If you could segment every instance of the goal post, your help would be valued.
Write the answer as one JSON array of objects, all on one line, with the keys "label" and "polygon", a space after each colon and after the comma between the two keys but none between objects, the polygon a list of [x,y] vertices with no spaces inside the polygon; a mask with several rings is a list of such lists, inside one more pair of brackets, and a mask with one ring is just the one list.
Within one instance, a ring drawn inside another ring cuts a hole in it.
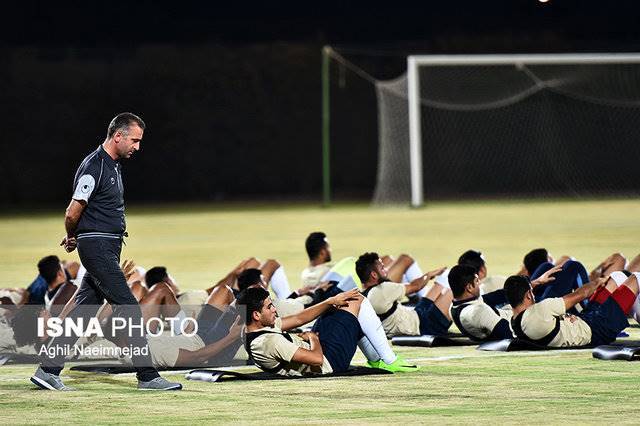
[{"label": "goal post", "polygon": [[[640,54],[605,53],[597,54],[516,54],[494,55],[415,55],[407,57],[407,90],[410,166],[411,204],[414,208],[424,204],[424,190],[423,156],[422,151],[423,145],[423,129],[425,125],[421,107],[424,101],[422,94],[429,89],[429,81],[421,81],[420,70],[424,67],[453,67],[457,66],[468,67],[479,66],[483,67],[512,66],[518,69],[529,66],[564,65],[577,66],[585,65],[634,64],[640,63]],[[622,104],[640,107],[640,90],[634,94],[634,99]],[[537,86],[546,84],[543,80],[535,81],[536,76],[532,75],[532,85]],[[428,146],[429,141],[424,142]],[[638,83],[636,88],[640,88]]]}]

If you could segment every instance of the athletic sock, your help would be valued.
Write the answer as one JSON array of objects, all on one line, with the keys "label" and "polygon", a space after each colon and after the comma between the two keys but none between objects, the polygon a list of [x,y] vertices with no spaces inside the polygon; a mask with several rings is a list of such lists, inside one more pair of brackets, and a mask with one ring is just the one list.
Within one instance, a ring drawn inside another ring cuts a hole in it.
[{"label": "athletic sock", "polygon": [[173,334],[177,336],[182,334],[182,327],[181,327],[183,323],[186,318],[186,314],[182,309],[174,316],[178,319],[173,321]]},{"label": "athletic sock", "polygon": [[414,261],[405,272],[404,277],[406,277],[406,282],[410,282],[424,275],[424,274],[417,262],[418,261]]},{"label": "athletic sock", "polygon": [[393,363],[397,357],[389,345],[384,329],[379,318],[376,314],[369,300],[365,298],[361,304],[358,316],[358,321],[363,332],[373,348],[384,362],[388,364]]},{"label": "athletic sock", "polygon": [[291,293],[290,286],[283,267],[281,266],[276,269],[271,278],[270,283],[272,289],[276,295],[277,299],[286,299]]},{"label": "athletic sock", "polygon": [[365,356],[368,361],[375,362],[381,359],[378,353],[370,342],[367,337],[362,337],[358,342],[358,346]]}]

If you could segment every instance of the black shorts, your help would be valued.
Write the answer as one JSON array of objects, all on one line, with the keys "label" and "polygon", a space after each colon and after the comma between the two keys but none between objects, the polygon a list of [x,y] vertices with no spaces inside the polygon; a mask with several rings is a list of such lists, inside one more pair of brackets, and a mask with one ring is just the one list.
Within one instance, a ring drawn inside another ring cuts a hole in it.
[{"label": "black shorts", "polygon": [[197,330],[197,335],[202,338],[205,345],[219,340],[220,338],[212,339],[211,333],[215,331],[218,322],[224,314],[225,312],[209,304],[205,304],[199,314],[197,320],[198,329]]},{"label": "black shorts", "polygon": [[590,301],[584,311],[577,315],[590,326],[592,332],[591,345],[596,346],[603,345],[607,345],[616,340],[618,334],[629,326],[626,316],[622,309],[613,297],[608,297],[602,304],[595,301]]},{"label": "black shorts", "polygon": [[415,307],[415,311],[418,315],[420,323],[420,335],[446,335],[452,323],[440,310],[434,303],[433,301],[427,298],[422,298]]},{"label": "black shorts", "polygon": [[352,314],[343,310],[336,310],[324,314],[315,323],[313,330],[319,334],[319,338],[323,353],[329,362],[334,372],[343,372],[347,370],[355,353],[358,342],[362,336],[362,330],[356,317]]}]

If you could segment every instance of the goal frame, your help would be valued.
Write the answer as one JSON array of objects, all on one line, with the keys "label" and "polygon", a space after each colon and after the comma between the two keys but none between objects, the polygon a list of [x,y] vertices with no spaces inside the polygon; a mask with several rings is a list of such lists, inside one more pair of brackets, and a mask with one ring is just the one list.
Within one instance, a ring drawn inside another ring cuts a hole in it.
[{"label": "goal frame", "polygon": [[579,54],[575,53],[567,54],[561,53],[557,54],[487,54],[465,55],[411,55],[407,57],[408,95],[408,108],[410,155],[411,207],[421,207],[424,203],[423,175],[422,158],[422,134],[421,125],[422,121],[420,103],[420,88],[419,67],[426,66],[485,65],[484,66],[512,65],[516,67],[526,65],[606,64],[619,63],[640,63],[640,53],[593,53]]}]

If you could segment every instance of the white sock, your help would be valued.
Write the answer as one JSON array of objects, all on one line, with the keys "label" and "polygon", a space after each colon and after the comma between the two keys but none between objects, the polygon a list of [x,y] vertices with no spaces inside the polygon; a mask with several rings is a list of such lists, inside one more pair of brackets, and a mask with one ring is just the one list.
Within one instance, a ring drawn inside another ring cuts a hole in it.
[{"label": "white sock", "polygon": [[[358,321],[362,330],[370,344],[373,350],[375,350],[379,356],[385,363],[390,364],[394,362],[397,358],[390,346],[380,320],[376,314],[371,304],[366,297],[361,304],[358,316]],[[367,349],[370,354],[372,350]]]},{"label": "white sock", "polygon": [[358,342],[358,346],[365,356],[367,360],[373,362],[377,361],[381,359],[378,353],[370,342],[367,337],[362,337]]},{"label": "white sock", "polygon": [[417,262],[418,261],[414,261],[405,272],[404,276],[406,279],[405,283],[406,282],[410,282],[424,275],[424,274]]},{"label": "white sock", "polygon": [[357,286],[354,280],[351,275],[346,275],[337,285],[337,287],[344,291],[347,291],[352,289],[357,288]]},{"label": "white sock", "polygon": [[270,283],[272,289],[276,295],[277,299],[286,299],[291,293],[290,286],[283,267],[281,266],[276,269],[271,278]]},{"label": "white sock", "polygon": [[425,285],[422,289],[417,292],[417,295],[422,298],[427,297],[427,293],[433,288],[433,286],[430,282],[429,284]]},{"label": "white sock", "polygon": [[174,317],[178,319],[173,321],[173,326],[174,324],[173,331],[174,335],[181,335],[182,331],[181,327],[183,323],[186,318],[186,313],[182,310],[180,310]]}]

